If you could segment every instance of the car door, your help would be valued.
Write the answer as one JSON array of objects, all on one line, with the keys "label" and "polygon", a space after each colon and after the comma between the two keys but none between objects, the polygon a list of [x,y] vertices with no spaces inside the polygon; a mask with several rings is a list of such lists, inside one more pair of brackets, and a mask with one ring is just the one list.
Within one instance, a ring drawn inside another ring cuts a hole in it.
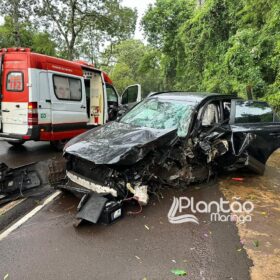
[{"label": "car door", "polygon": [[133,107],[134,105],[138,103],[142,100],[141,85],[137,84],[133,85],[132,85],[126,88],[121,97],[121,104],[125,106],[129,109]]},{"label": "car door", "polygon": [[231,106],[230,127],[231,125],[233,147],[236,154],[241,153],[245,147],[248,153],[248,154],[263,164],[265,164],[271,154],[280,147],[280,124],[277,120],[276,117],[271,108],[266,102],[254,101],[233,100]]}]

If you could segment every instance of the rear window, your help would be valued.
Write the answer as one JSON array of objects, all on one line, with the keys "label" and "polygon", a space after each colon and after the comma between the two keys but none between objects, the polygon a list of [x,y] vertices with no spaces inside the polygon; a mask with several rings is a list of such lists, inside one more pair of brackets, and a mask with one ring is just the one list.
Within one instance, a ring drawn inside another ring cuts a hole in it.
[{"label": "rear window", "polygon": [[246,123],[273,122],[273,112],[269,105],[265,102],[247,101],[237,101],[236,104],[236,108],[235,123]]},{"label": "rear window", "polygon": [[7,75],[7,83],[6,87],[7,91],[19,92],[23,91],[24,86],[23,77],[23,73],[21,72],[9,72]]},{"label": "rear window", "polygon": [[80,101],[82,98],[82,91],[81,80],[79,79],[68,77],[56,75],[53,76],[54,87],[54,91],[57,98],[61,100],[65,100]]}]

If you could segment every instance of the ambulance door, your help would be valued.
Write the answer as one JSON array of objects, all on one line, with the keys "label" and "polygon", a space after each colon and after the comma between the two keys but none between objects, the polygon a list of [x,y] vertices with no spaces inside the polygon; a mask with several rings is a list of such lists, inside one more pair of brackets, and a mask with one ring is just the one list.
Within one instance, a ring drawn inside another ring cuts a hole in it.
[{"label": "ambulance door", "polygon": [[28,131],[28,124],[29,126],[28,117],[29,92],[28,85],[28,74],[27,69],[21,68],[15,70],[13,69],[5,69],[3,73],[5,78],[5,82],[2,88],[5,88],[5,92],[4,96],[2,100],[1,108],[2,114],[2,126],[3,133],[12,134],[26,135]]},{"label": "ambulance door", "polygon": [[[38,86],[39,90],[38,89],[39,94],[38,103],[38,123],[40,126],[40,134],[45,138],[43,135],[47,135],[47,133],[50,133],[51,129],[52,116],[51,115],[51,99],[49,82],[48,77],[48,72],[46,71],[40,71],[38,80],[39,82]],[[43,140],[47,140],[49,139],[45,139]]]},{"label": "ambulance door", "polygon": [[89,122],[88,124],[96,125],[100,125],[105,123],[107,119],[107,100],[105,94],[104,95],[105,90],[104,88],[105,86],[101,72],[97,71],[93,72],[90,80],[90,111]]},{"label": "ambulance door", "polygon": [[49,73],[49,84],[53,86],[50,87],[51,103],[51,113],[52,131],[54,136],[60,135],[60,137],[54,139],[56,140],[67,138],[67,133],[72,131],[86,128],[86,124],[88,120],[86,108],[86,98],[84,81],[83,77],[76,76],[59,73]]}]

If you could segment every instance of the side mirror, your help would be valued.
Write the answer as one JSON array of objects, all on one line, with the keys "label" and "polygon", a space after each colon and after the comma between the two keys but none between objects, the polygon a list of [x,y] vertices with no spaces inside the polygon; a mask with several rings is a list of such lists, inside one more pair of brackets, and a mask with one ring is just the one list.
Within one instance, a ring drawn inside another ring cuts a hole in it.
[{"label": "side mirror", "polygon": [[132,85],[128,87],[127,87],[121,96],[121,103],[122,105],[129,104],[137,103],[141,101],[142,99],[141,85],[139,84],[134,84],[136,85]]}]

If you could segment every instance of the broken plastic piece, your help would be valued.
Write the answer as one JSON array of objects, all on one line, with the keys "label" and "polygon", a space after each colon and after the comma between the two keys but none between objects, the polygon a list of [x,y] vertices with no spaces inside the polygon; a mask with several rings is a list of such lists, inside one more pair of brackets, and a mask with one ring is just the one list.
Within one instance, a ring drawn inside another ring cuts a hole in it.
[{"label": "broken plastic piece", "polygon": [[231,178],[232,181],[241,182],[245,181],[244,180],[244,178],[240,178],[234,177],[236,178]]},{"label": "broken plastic piece", "polygon": [[93,193],[90,196],[83,205],[82,207],[81,205],[80,211],[77,213],[76,218],[79,219],[85,220],[93,223],[97,223],[99,218],[108,199],[102,196],[99,196]]},{"label": "broken plastic piece", "polygon": [[129,182],[128,184],[127,182],[126,186],[129,191],[133,194],[134,194],[134,198],[138,201],[141,206],[143,206],[147,205],[149,199],[148,192],[148,187],[143,185],[144,186],[135,186],[134,190]]}]

